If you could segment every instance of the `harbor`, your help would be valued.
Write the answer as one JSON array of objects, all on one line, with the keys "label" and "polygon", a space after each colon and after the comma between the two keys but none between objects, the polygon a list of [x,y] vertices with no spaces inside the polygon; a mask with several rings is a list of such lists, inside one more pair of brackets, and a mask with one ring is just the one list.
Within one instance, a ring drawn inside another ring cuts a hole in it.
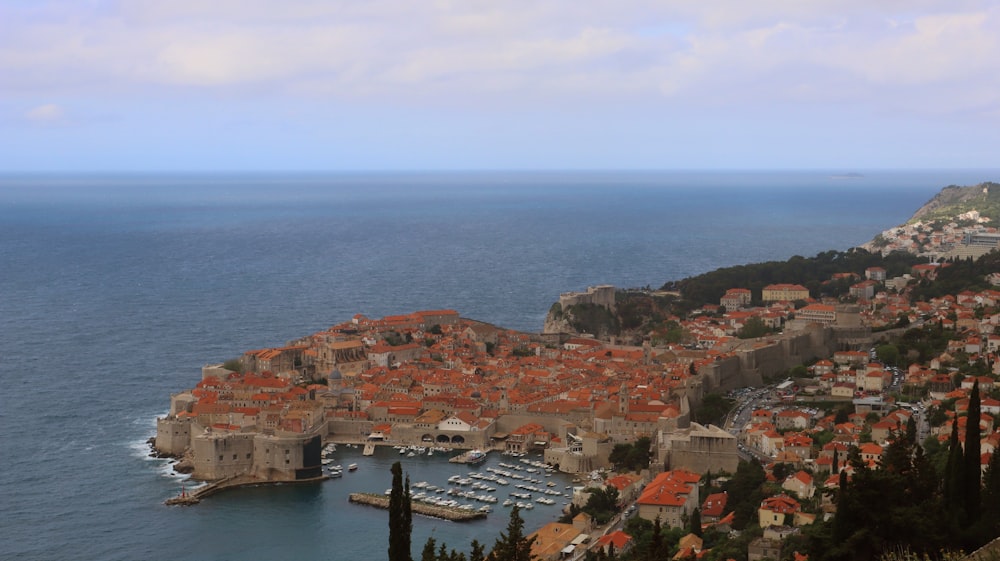
[{"label": "harbor", "polygon": [[[237,513],[247,508],[264,508],[278,512],[302,512],[303,508],[312,513],[316,528],[328,528],[338,533],[367,532],[386,528],[387,514],[376,503],[376,499],[351,500],[352,494],[383,498],[391,483],[391,465],[398,461],[410,480],[414,544],[421,544],[430,536],[455,548],[466,549],[473,535],[482,542],[491,541],[506,529],[511,508],[518,503],[526,531],[532,531],[559,518],[571,499],[573,479],[570,475],[546,470],[539,454],[523,457],[511,456],[492,450],[482,463],[473,465],[452,463],[448,460],[462,451],[425,448],[422,453],[416,448],[384,444],[376,446],[371,456],[364,456],[364,442],[337,444],[324,452],[324,474],[330,478],[315,485],[270,485],[252,489],[233,488],[209,501],[211,509]],[[437,505],[427,502],[429,498],[456,502],[467,506],[461,519],[454,519]],[[201,487],[191,490],[192,481],[186,482],[190,494],[202,500],[213,492],[199,493]],[[484,496],[493,498],[496,502],[475,499]],[[490,513],[478,512],[487,506],[491,509]]]}]

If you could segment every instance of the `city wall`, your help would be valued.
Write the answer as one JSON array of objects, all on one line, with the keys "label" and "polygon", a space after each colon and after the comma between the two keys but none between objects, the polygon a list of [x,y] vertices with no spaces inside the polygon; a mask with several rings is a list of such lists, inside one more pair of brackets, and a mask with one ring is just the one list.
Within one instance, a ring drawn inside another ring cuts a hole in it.
[{"label": "city wall", "polygon": [[[725,392],[742,387],[763,385],[763,379],[780,375],[795,366],[818,358],[828,358],[845,343],[841,340],[846,336],[852,345],[857,345],[866,340],[870,340],[870,335],[865,339],[864,330],[835,328],[813,325],[800,332],[786,335],[778,339],[761,339],[754,348],[736,350],[734,356],[726,357],[699,369],[704,393]],[[696,396],[690,396],[695,402]]]}]

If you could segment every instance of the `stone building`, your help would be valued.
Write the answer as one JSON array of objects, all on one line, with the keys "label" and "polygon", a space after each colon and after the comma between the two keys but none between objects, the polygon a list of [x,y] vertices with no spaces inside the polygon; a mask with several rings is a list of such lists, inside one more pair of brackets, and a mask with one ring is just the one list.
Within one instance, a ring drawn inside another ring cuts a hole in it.
[{"label": "stone building", "polygon": [[660,432],[658,439],[658,462],[668,469],[685,469],[698,473],[723,470],[734,474],[739,462],[737,439],[734,435],[714,425],[705,426],[692,422],[690,427],[669,432]]},{"label": "stone building", "polygon": [[597,285],[599,286],[588,287],[585,292],[569,292],[561,294],[559,298],[559,303],[563,310],[569,307],[580,304],[591,304],[603,307],[612,311],[615,309],[615,287],[612,285]]}]

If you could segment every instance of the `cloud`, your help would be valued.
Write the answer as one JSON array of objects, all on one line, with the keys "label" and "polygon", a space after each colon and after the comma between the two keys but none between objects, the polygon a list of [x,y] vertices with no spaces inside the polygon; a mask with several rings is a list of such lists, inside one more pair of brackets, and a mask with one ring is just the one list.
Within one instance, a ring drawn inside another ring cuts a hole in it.
[{"label": "cloud", "polygon": [[516,0],[499,4],[482,0],[411,3],[392,0],[357,2],[250,0],[120,0],[93,8],[91,3],[43,2],[0,9],[0,19],[13,23],[0,40],[0,71],[11,90],[34,95],[71,90],[103,95],[130,96],[168,88],[168,93],[213,91],[217,95],[327,98],[333,100],[387,100],[399,103],[454,103],[563,104],[567,99],[612,102],[635,99],[735,106],[757,103],[858,103],[894,112],[903,103],[912,111],[968,110],[994,104],[1000,87],[1000,49],[1000,8],[985,0],[957,0],[947,3],[924,0],[818,0],[814,2],[771,1],[714,3],[637,0],[606,4]]},{"label": "cloud", "polygon": [[49,103],[37,106],[29,110],[24,113],[24,118],[31,122],[36,124],[47,125],[56,124],[64,121],[65,115],[63,108],[58,105]]}]

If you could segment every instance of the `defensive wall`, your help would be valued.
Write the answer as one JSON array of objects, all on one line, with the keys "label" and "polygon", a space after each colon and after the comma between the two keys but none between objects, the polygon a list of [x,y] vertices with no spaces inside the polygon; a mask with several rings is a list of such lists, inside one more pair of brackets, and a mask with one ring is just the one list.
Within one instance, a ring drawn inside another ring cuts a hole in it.
[{"label": "defensive wall", "polygon": [[[745,342],[746,348],[737,348],[732,356],[722,358],[711,364],[698,368],[703,390],[701,393],[724,392],[742,387],[763,385],[763,379],[783,374],[792,367],[817,359],[828,358],[836,351],[844,347],[859,348],[872,341],[871,332],[866,328],[849,328],[825,327],[813,324],[794,334],[786,334],[779,338],[764,338]],[[701,395],[688,395],[694,403]]]},{"label": "defensive wall", "polygon": [[613,311],[615,308],[615,287],[612,285],[600,285],[589,287],[583,292],[568,292],[560,294],[559,303],[564,310],[570,306],[581,304],[591,304],[603,307]]}]

